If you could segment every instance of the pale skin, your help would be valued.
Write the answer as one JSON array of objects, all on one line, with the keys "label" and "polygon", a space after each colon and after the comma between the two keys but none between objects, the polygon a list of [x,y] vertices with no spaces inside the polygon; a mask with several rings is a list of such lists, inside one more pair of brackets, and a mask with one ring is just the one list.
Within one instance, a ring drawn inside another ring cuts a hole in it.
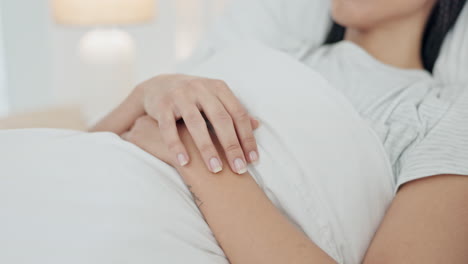
[{"label": "pale skin", "polygon": [[[180,132],[180,142],[192,159],[183,167],[174,158],[174,151],[166,143],[164,130],[154,117],[144,116],[147,110],[143,104],[145,93],[139,88],[125,102],[96,128],[117,133],[176,168],[194,195],[196,202],[231,263],[335,263],[330,257],[299,231],[275,208],[248,173],[240,176],[230,170],[224,170],[216,175],[207,169],[206,155],[201,151],[196,139],[199,134],[195,134],[183,125],[173,126],[171,130]],[[373,240],[365,256],[364,263],[455,263],[468,263],[468,176],[446,174],[429,177],[407,183],[400,188]],[[346,38],[362,47],[378,60],[394,67],[413,69],[423,68],[420,53],[421,43],[424,27],[435,0],[333,0],[333,18],[347,27]],[[223,163],[233,163],[223,152],[224,145],[217,140],[222,134],[210,135],[213,146]],[[252,120],[250,127],[252,132],[257,124]]]}]

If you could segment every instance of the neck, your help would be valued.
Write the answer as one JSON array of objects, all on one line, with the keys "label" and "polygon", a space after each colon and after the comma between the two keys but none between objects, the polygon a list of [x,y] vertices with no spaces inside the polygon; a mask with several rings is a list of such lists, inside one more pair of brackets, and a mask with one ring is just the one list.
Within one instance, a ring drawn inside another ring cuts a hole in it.
[{"label": "neck", "polygon": [[387,22],[369,29],[364,30],[352,28],[347,28],[346,32],[345,39],[353,42],[360,46],[377,59],[386,64],[401,68],[410,69],[422,69],[424,68],[421,56],[422,40],[426,22],[430,9],[429,11],[406,18],[401,18],[397,20]]}]

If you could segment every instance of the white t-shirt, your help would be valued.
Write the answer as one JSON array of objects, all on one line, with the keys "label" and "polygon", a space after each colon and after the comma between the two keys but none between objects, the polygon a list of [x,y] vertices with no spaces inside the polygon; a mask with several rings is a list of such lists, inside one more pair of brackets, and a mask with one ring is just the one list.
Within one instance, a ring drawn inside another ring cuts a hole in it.
[{"label": "white t-shirt", "polygon": [[374,58],[359,46],[349,41],[343,41],[336,44],[323,46],[304,59],[304,63],[318,71],[330,82],[348,98],[363,118],[367,120],[380,137],[393,167],[395,177],[398,186],[412,180],[424,177],[442,174],[453,174],[468,175],[468,93],[466,88],[461,85],[442,88],[426,70],[410,70],[398,68],[384,64]]}]

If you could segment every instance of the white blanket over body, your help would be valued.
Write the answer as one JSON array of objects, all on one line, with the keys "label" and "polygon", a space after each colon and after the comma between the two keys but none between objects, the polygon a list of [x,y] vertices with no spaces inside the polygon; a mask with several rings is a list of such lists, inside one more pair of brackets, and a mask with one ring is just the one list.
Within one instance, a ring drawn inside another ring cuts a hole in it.
[{"label": "white blanket over body", "polygon": [[[228,261],[192,199],[190,193],[174,169],[131,144],[110,133],[89,134],[71,131],[45,130],[0,131],[0,263],[177,263],[222,264]],[[393,196],[394,183],[391,170],[381,144],[370,128],[364,123],[343,96],[329,85],[323,78],[305,66],[280,53],[255,44],[248,44],[220,52],[196,70],[193,74],[225,80],[253,115],[260,119],[261,125],[255,134],[258,140],[261,162],[255,166],[249,166],[249,171],[274,204],[323,249],[340,263],[360,263],[363,256]]]}]

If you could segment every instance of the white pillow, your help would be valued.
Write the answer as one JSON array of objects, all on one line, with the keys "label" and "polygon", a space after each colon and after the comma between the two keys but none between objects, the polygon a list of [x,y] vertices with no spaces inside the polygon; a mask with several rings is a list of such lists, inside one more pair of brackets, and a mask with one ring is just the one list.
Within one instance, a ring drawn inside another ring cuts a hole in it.
[{"label": "white pillow", "polygon": [[0,131],[0,259],[0,263],[19,264],[45,263],[50,264],[74,263],[101,264],[126,263],[206,263],[227,264],[225,257],[193,201],[190,193],[174,169],[131,144],[121,140],[118,136],[108,133],[89,134],[80,132],[45,129]]}]

